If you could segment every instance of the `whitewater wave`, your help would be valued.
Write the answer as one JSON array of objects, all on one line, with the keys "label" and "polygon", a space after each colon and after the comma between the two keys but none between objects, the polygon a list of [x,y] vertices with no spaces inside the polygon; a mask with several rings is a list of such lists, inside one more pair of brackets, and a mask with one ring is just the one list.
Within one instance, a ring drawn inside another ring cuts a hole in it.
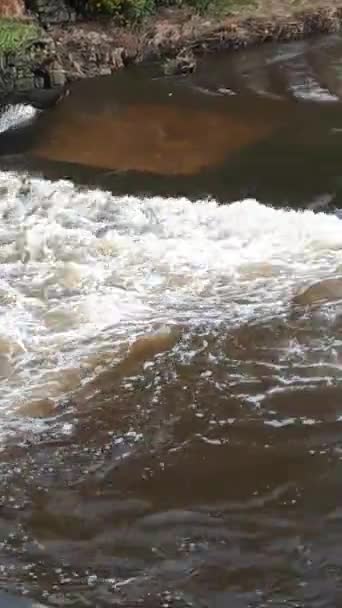
[{"label": "whitewater wave", "polygon": [[260,204],[255,200],[245,200],[222,206],[210,200],[193,203],[185,198],[115,196],[99,190],[80,190],[68,181],[52,182],[0,171],[0,375],[4,380],[0,398],[2,408],[40,397],[57,399],[76,389],[88,374],[93,374],[101,354],[110,352],[113,361],[124,344],[159,327],[168,327],[205,325],[209,328],[221,322],[233,328],[247,321],[281,314],[290,308],[294,294],[311,282],[342,272],[342,222],[338,217],[307,211],[279,210]]},{"label": "whitewater wave", "polygon": [[11,129],[14,129],[29,123],[34,119],[38,112],[33,106],[24,104],[15,104],[7,107],[1,112],[0,117],[0,134]]}]

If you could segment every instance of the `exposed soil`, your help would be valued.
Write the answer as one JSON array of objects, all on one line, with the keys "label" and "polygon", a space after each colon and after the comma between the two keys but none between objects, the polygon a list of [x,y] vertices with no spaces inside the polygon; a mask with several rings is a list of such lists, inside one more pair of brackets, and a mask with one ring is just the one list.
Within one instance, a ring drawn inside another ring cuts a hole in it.
[{"label": "exposed soil", "polygon": [[24,0],[1,0],[0,5],[0,18],[23,18],[25,11]]},{"label": "exposed soil", "polygon": [[[342,0],[333,0],[327,3],[323,0],[299,0],[295,1],[261,0],[231,2],[224,0],[224,12],[217,8],[223,6],[223,0],[215,0],[216,9],[202,16],[190,8],[176,8],[160,9],[158,13],[146,19],[139,25],[119,26],[114,19],[92,19],[75,21],[75,15],[68,18],[69,13],[57,10],[57,15],[62,23],[40,22],[48,32],[43,32],[44,42],[35,49],[33,56],[22,69],[22,56],[11,57],[9,66],[7,58],[3,58],[0,74],[0,97],[16,91],[29,91],[36,88],[63,87],[66,81],[111,74],[131,62],[139,62],[149,59],[165,59],[176,57],[175,64],[169,63],[167,73],[175,66],[175,71],[187,72],[195,65],[194,55],[228,48],[235,49],[272,40],[292,40],[319,33],[336,32],[340,30],[342,22]],[[13,11],[20,3],[6,1],[5,6]],[[178,71],[177,56],[182,51],[182,69]],[[38,14],[30,13],[34,20]],[[191,60],[187,64],[187,51]]]},{"label": "exposed soil", "polygon": [[191,47],[195,52],[200,53],[226,48],[239,48],[272,40],[291,40],[318,33],[336,32],[340,30],[342,22],[342,0],[327,2],[320,0],[305,0],[294,2],[287,0],[281,2],[274,0],[260,0],[253,4],[235,5],[227,15],[209,14],[201,16],[188,9],[163,9],[156,15],[145,20],[140,26],[118,27],[114,21],[91,21],[51,27],[50,33],[56,42],[61,61],[70,79],[110,73],[128,62],[175,55],[182,49]]}]

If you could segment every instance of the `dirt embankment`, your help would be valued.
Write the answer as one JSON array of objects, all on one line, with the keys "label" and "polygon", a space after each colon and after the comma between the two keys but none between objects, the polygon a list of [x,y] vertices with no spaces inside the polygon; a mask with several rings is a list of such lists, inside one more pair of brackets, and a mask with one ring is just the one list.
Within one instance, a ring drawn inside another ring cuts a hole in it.
[{"label": "dirt embankment", "polygon": [[[174,57],[182,50],[184,63],[184,50],[195,55],[229,48],[235,49],[272,40],[286,40],[297,39],[317,33],[338,32],[342,26],[342,0],[295,0],[230,0],[228,12],[225,1],[225,12],[215,12],[200,15],[189,8],[172,8],[160,10],[157,14],[146,19],[138,26],[119,27],[114,20],[78,20],[65,0],[26,0],[26,6],[32,8],[28,16],[39,24],[41,34],[20,52],[3,53],[0,63],[0,93],[24,91],[29,88],[40,89],[63,87],[66,81],[101,75],[108,75],[132,62],[140,62],[147,59]],[[22,10],[22,0],[1,0],[0,4],[8,10]],[[5,30],[1,38],[1,22],[0,18],[0,38],[9,39]]]},{"label": "dirt embankment", "polygon": [[56,25],[50,28],[50,34],[56,43],[56,49],[69,78],[89,77],[100,74],[108,74],[130,62],[138,62],[150,58],[163,58],[175,55],[184,48],[188,48],[198,54],[230,48],[235,49],[274,40],[280,41],[297,39],[318,33],[339,32],[342,26],[342,1],[304,0],[293,2],[289,0],[257,0],[257,3],[240,5],[224,16],[216,14],[201,16],[188,9],[163,9],[156,15],[145,20],[141,27],[118,27],[112,21],[87,21],[65,26]]}]

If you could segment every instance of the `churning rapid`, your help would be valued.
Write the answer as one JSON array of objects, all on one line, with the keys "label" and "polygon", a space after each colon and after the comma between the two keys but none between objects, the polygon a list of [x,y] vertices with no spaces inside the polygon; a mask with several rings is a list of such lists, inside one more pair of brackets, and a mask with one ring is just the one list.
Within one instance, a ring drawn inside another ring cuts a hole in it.
[{"label": "churning rapid", "polygon": [[145,608],[266,608],[273,607],[330,608],[340,605],[341,562],[342,388],[341,323],[342,319],[341,110],[341,39],[337,37],[207,58],[190,78],[154,78],[155,67],[126,69],[115,77],[74,84],[72,93],[50,112],[37,112],[29,106],[8,107],[0,115],[0,606],[4,593],[25,594],[45,606]]},{"label": "churning rapid", "polygon": [[[57,402],[76,393],[104,369],[119,363],[136,340],[147,336],[149,340],[170,335],[169,348],[179,352],[186,336],[199,334],[228,336],[243,326],[267,323],[294,314],[297,296],[313,283],[342,274],[342,222],[337,216],[309,211],[277,210],[252,200],[239,201],[227,206],[206,199],[195,203],[183,198],[164,198],[116,197],[105,191],[80,189],[66,181],[53,182],[2,171],[0,175],[0,369],[2,384],[0,401],[3,411],[9,413],[37,399],[50,399]],[[304,365],[299,350],[311,351],[312,376],[336,376],[336,362],[331,351],[327,352],[327,340],[333,336],[308,337],[302,346],[291,337],[281,346],[298,370]],[[336,323],[336,307],[332,310],[324,304],[327,325]],[[286,383],[280,362],[273,361],[274,371],[281,384]],[[300,316],[302,324],[307,313],[304,296]],[[313,301],[324,298],[324,282],[321,287]],[[175,334],[183,336],[180,341],[174,339]],[[211,355],[220,359],[217,349]]]}]

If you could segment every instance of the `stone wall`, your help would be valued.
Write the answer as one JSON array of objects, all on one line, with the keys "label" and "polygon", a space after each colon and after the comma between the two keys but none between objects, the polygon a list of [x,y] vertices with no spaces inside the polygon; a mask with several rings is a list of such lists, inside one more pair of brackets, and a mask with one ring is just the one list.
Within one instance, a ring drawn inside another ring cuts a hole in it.
[{"label": "stone wall", "polygon": [[28,21],[0,21],[0,104],[15,92],[20,92],[63,87],[66,81],[65,72],[60,65],[57,55],[55,42],[43,28],[39,27],[36,23]]},{"label": "stone wall", "polygon": [[45,25],[71,23],[75,18],[75,13],[64,0],[24,0],[4,0],[0,0],[0,105],[18,93],[38,92],[43,89],[58,89],[66,84],[66,76],[65,71],[61,66],[54,39],[50,36]]},{"label": "stone wall", "polygon": [[49,38],[42,38],[27,46],[24,52],[12,52],[0,55],[0,97],[11,93],[15,91],[30,91],[34,89],[50,89],[64,86],[66,80],[65,73],[57,59],[53,43]]}]

